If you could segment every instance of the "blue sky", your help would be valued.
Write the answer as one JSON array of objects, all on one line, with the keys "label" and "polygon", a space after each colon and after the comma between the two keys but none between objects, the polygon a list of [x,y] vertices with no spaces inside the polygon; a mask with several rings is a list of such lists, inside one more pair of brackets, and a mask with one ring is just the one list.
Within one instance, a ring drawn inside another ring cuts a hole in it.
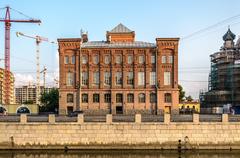
[{"label": "blue sky", "polygon": [[[30,80],[34,83],[36,66],[35,44],[33,40],[22,37],[16,37],[15,32],[19,31],[29,35],[38,35],[48,37],[50,41],[58,38],[79,37],[81,28],[88,31],[90,40],[104,40],[106,31],[110,30],[120,22],[136,32],[136,39],[142,41],[155,42],[155,37],[178,37],[182,38],[197,31],[217,23],[230,17],[240,14],[240,0],[201,0],[197,1],[189,0],[125,0],[118,1],[108,0],[50,0],[33,1],[25,0],[0,0],[0,8],[4,7],[8,5],[12,8],[18,10],[31,17],[41,19],[43,23],[39,26],[35,24],[19,24],[13,23],[11,31],[11,70],[16,74],[16,85],[23,84]],[[227,30],[228,24],[236,35],[240,35],[240,17],[236,19],[187,39],[180,41],[179,52],[179,83],[182,84],[187,93],[197,97],[200,89],[206,89],[210,63],[209,55],[219,50],[223,43],[222,36]],[[57,45],[53,45],[48,43],[41,43],[41,70],[45,64],[48,70],[48,75],[47,82],[49,85],[53,84],[53,76],[57,76],[56,71],[58,67],[57,54]],[[0,24],[0,58],[4,58],[4,23]],[[26,18],[13,12],[12,12],[12,18]],[[4,18],[4,11],[0,9],[0,16]],[[4,66],[2,61],[0,61],[0,67]]]}]

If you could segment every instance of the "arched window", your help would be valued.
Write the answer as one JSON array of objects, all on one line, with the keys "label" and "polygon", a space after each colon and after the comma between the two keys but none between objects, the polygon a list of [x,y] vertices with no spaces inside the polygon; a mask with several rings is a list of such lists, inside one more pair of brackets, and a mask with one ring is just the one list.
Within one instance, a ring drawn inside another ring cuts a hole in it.
[{"label": "arched window", "polygon": [[138,99],[139,103],[145,103],[145,94],[144,93],[140,93],[138,96]]},{"label": "arched window", "polygon": [[171,103],[172,101],[172,97],[170,93],[165,93],[165,103]]},{"label": "arched window", "polygon": [[67,103],[73,103],[73,101],[74,95],[69,93],[67,95]]},{"label": "arched window", "polygon": [[25,114],[30,113],[30,110],[26,107],[19,107],[17,111],[17,114]]},{"label": "arched window", "polygon": [[6,111],[6,109],[2,106],[0,106],[0,114],[4,114]]},{"label": "arched window", "polygon": [[132,93],[128,93],[127,96],[127,102],[130,103],[134,103],[134,94]]}]

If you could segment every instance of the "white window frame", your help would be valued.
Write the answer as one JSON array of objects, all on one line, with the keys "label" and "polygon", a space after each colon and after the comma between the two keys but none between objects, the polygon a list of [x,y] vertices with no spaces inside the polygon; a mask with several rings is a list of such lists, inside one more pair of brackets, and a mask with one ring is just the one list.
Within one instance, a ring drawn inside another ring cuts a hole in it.
[{"label": "white window frame", "polygon": [[100,83],[100,75],[99,71],[95,71],[94,73],[93,71],[93,84],[95,85],[99,85]]},{"label": "white window frame", "polygon": [[140,55],[139,54],[138,59],[139,64],[144,64],[145,63],[145,59],[144,55]]},{"label": "white window frame", "polygon": [[169,63],[171,63],[172,65],[173,61],[173,56],[171,56],[173,55],[169,56]]},{"label": "white window frame", "polygon": [[71,55],[71,64],[75,64],[76,60],[76,58],[74,54],[72,57]]},{"label": "white window frame", "polygon": [[69,56],[64,56],[64,64],[69,64]]},{"label": "white window frame", "polygon": [[133,62],[133,55],[129,55],[127,56],[128,60],[128,64],[132,64]]},{"label": "white window frame", "polygon": [[98,55],[94,55],[93,58],[93,63],[97,65],[98,63],[99,65],[99,55],[97,54]]},{"label": "white window frame", "polygon": [[127,84],[129,85],[133,85],[134,83],[134,75],[133,71],[129,71],[131,72],[127,72]]},{"label": "white window frame", "polygon": [[122,77],[122,72],[116,72],[115,76],[116,80],[116,85],[122,85],[123,80]]},{"label": "white window frame", "polygon": [[162,62],[164,65],[167,61],[165,60],[167,59],[165,55],[163,55],[162,58]]},{"label": "white window frame", "polygon": [[116,55],[116,64],[121,64],[122,62],[122,55]]},{"label": "white window frame", "polygon": [[156,72],[150,72],[150,85],[153,85],[151,86],[156,85]]},{"label": "white window frame", "polygon": [[81,81],[83,86],[89,85],[88,84],[88,72],[82,72],[81,78],[82,77],[81,79],[83,80]]},{"label": "white window frame", "polygon": [[104,72],[104,85],[110,85],[111,81],[111,73],[109,72]]},{"label": "white window frame", "polygon": [[165,73],[164,71],[164,85],[166,86],[171,85],[171,72],[166,71]]},{"label": "white window frame", "polygon": [[67,81],[66,85],[69,86],[73,86],[74,84],[74,73],[72,72],[68,72],[67,75]]},{"label": "white window frame", "polygon": [[138,85],[140,86],[144,86],[145,84],[145,72],[138,72]]},{"label": "white window frame", "polygon": [[151,55],[151,63],[154,64],[156,63],[156,56],[155,55]]},{"label": "white window frame", "polygon": [[104,63],[106,64],[110,64],[111,62],[111,56],[109,55],[105,55],[104,58]]},{"label": "white window frame", "polygon": [[82,58],[82,64],[87,64],[88,62],[88,57],[85,55],[83,55]]}]

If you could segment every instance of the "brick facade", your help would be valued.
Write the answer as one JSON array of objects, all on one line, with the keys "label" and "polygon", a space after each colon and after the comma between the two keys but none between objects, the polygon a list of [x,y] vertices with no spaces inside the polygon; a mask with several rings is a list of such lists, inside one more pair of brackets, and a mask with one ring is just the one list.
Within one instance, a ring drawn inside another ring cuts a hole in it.
[{"label": "brick facade", "polygon": [[[156,43],[139,42],[135,40],[135,32],[130,30],[121,24],[111,31],[108,31],[106,37],[107,37],[106,41],[88,41],[85,39],[77,38],[58,39],[59,47],[60,81],[60,85],[59,114],[65,114],[73,110],[83,110],[85,114],[92,114],[97,115],[110,113],[129,114],[141,113],[146,114],[159,114],[171,112],[178,113],[178,38],[156,38]],[[111,80],[109,85],[105,84],[104,73],[108,71],[111,75]],[[164,72],[169,72],[170,80],[168,85],[164,84]],[[150,72],[156,72],[156,84],[151,84]],[[80,71],[87,73],[87,84],[81,84],[83,75]],[[93,84],[95,72],[99,72],[99,84]],[[133,72],[133,84],[129,84],[127,80],[129,72]],[[117,84],[116,74],[122,74],[122,84]],[[111,97],[111,101],[105,101],[105,94],[109,94]],[[131,93],[134,97],[133,102],[128,99],[127,95]],[[99,95],[99,101],[93,100],[93,95],[95,94]],[[139,98],[142,94],[145,95],[145,101],[139,101]],[[150,95],[156,95],[156,99],[150,102]],[[83,94],[89,98],[82,103]],[[143,71],[144,81],[141,77],[141,74],[138,73]],[[145,84],[141,85],[138,80],[143,80]],[[99,59],[99,63],[95,62],[96,55]],[[109,63],[104,60],[110,56]],[[167,61],[163,62],[163,57],[164,55]],[[140,62],[142,56],[145,62]],[[121,62],[117,63],[120,56]],[[170,99],[166,99],[166,93]],[[86,64],[82,61],[87,59]],[[133,62],[128,62],[131,58]],[[73,74],[74,78],[71,78],[71,74]],[[154,58],[156,62],[152,62]],[[84,37],[86,38],[86,33]]]}]

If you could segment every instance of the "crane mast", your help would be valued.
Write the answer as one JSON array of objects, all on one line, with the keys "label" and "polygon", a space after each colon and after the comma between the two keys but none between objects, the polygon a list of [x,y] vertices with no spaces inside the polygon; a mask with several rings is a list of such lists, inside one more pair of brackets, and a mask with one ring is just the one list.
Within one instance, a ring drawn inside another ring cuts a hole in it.
[{"label": "crane mast", "polygon": [[[4,19],[0,19],[0,22],[4,22],[5,24],[5,62],[4,85],[4,93],[5,95],[4,100],[5,104],[10,104],[10,85],[11,81],[10,74],[10,32],[11,24],[12,22],[23,23],[36,23],[40,24],[42,22],[39,20],[35,20],[31,18],[31,19],[24,20],[12,19],[10,17],[10,9],[13,9],[8,6],[6,8],[5,18]],[[17,11],[18,13],[22,14],[21,12]]]},{"label": "crane mast", "polygon": [[18,37],[21,36],[29,38],[34,39],[36,43],[36,104],[40,105],[39,104],[40,92],[40,48],[39,46],[42,41],[48,42],[48,39],[44,37],[38,36],[32,36],[26,35],[20,32],[16,32],[16,34]]}]

